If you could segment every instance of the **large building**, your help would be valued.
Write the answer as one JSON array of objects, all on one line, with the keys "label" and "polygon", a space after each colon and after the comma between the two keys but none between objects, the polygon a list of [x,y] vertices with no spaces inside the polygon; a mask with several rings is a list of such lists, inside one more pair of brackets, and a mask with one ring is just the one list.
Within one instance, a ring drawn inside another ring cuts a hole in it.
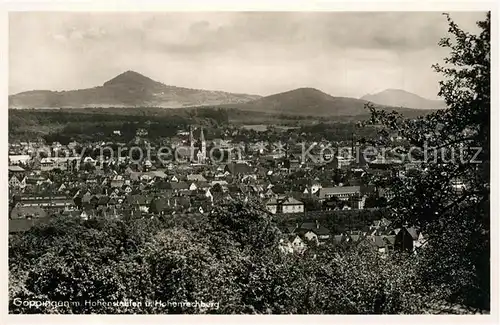
[{"label": "large building", "polygon": [[266,202],[266,207],[268,211],[274,214],[279,213],[304,213],[304,204],[292,197],[283,196],[285,197],[274,197],[270,199]]},{"label": "large building", "polygon": [[340,201],[344,201],[349,202],[352,208],[359,209],[363,209],[364,207],[366,196],[361,194],[361,186],[337,186],[335,187],[327,187],[319,189],[318,194],[318,198],[320,202],[324,202],[330,199],[335,198]]},{"label": "large building", "polygon": [[9,158],[9,165],[17,165],[22,164],[26,164],[33,158],[29,155],[9,155],[8,160]]},{"label": "large building", "polygon": [[22,207],[39,207],[45,209],[62,209],[69,208],[74,206],[73,200],[65,196],[24,196],[20,197],[15,206]]},{"label": "large building", "polygon": [[321,188],[318,193],[319,200],[326,200],[330,198],[335,197],[340,200],[346,201],[353,197],[359,196],[361,192],[360,186],[338,186],[334,187],[329,187]]}]

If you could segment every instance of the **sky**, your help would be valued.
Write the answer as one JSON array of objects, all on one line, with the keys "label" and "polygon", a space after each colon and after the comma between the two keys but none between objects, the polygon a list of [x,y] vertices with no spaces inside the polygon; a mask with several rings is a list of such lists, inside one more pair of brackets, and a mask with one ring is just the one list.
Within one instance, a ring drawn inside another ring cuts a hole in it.
[{"label": "sky", "polygon": [[[42,12],[10,12],[9,17],[9,94],[38,89],[59,91],[95,87],[125,71],[132,70],[168,85],[262,95],[268,95],[302,87],[313,87],[335,96],[357,97],[391,88],[406,90],[427,98],[436,100],[441,76],[430,67],[435,63],[440,63],[449,51],[438,46],[439,39],[447,35],[447,19],[439,12],[188,12],[170,13]],[[457,12],[450,15],[462,28],[477,33],[476,21],[483,19],[485,14],[481,12]]]}]

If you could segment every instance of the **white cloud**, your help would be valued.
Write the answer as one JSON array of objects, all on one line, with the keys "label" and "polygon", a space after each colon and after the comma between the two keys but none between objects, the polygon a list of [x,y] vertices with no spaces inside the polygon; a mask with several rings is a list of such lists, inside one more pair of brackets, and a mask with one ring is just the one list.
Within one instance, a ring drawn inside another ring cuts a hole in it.
[{"label": "white cloud", "polygon": [[[402,88],[433,98],[438,90],[438,75],[429,67],[442,59],[446,52],[437,46],[437,40],[447,32],[446,20],[438,13],[185,13],[79,13],[18,12],[10,14],[9,62],[10,66],[10,93],[33,89],[70,89],[96,86],[126,70],[135,70],[164,83],[180,86],[261,94],[267,94],[304,86],[315,87],[334,95],[359,96],[385,88]],[[482,13],[461,13],[452,15],[465,29],[473,29],[475,21],[482,18]]]},{"label": "white cloud", "polygon": [[54,34],[52,35],[53,39],[55,39],[57,41],[66,41],[67,39],[64,35],[60,34]]}]

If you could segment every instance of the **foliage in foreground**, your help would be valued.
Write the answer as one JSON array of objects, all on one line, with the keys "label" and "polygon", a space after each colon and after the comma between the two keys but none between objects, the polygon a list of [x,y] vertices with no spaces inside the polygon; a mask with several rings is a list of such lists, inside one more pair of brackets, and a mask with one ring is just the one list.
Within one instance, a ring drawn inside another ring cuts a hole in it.
[{"label": "foliage in foreground", "polygon": [[[279,248],[280,231],[267,213],[252,203],[233,203],[228,205],[216,207],[209,216],[184,221],[183,225],[158,219],[114,220],[100,220],[58,219],[10,239],[10,311],[17,313],[302,313],[342,313],[357,314],[380,313],[422,313],[430,298],[421,296],[415,257],[395,255],[382,260],[373,250],[354,249],[341,252],[332,244],[310,249],[306,255],[284,254]],[[178,302],[218,302],[218,308],[207,308],[166,305],[145,306],[147,301]],[[15,298],[19,301],[40,300],[79,302],[68,306],[40,306],[36,308],[16,305]],[[140,306],[109,306],[85,304],[85,301],[100,302],[129,301],[142,302]]]}]

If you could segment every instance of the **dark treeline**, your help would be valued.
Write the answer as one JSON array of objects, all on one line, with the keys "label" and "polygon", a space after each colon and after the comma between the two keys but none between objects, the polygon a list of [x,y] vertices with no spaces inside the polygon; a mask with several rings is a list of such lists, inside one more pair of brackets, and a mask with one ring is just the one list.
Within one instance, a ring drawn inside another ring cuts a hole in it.
[{"label": "dark treeline", "polygon": [[376,128],[372,126],[359,127],[356,123],[353,122],[349,123],[320,123],[312,125],[302,126],[298,132],[307,134],[310,140],[321,141],[319,140],[325,139],[331,141],[342,141],[354,139],[358,140],[363,138],[368,139],[374,138],[377,134]]},{"label": "dark treeline", "polygon": [[121,131],[120,141],[129,141],[135,137],[138,129],[143,128],[147,130],[149,138],[172,137],[180,130],[186,130],[189,124],[204,124],[210,126],[225,125],[228,121],[226,110],[211,108],[181,109],[162,114],[140,114],[140,110],[135,111],[136,115],[128,114],[133,108],[121,109],[122,114],[111,114],[100,111],[112,111],[116,109],[111,109],[41,110],[9,110],[9,133],[10,137],[24,138],[42,137],[49,143],[56,141],[65,144],[75,140],[80,141],[105,141],[118,140],[113,134],[114,131]]}]

